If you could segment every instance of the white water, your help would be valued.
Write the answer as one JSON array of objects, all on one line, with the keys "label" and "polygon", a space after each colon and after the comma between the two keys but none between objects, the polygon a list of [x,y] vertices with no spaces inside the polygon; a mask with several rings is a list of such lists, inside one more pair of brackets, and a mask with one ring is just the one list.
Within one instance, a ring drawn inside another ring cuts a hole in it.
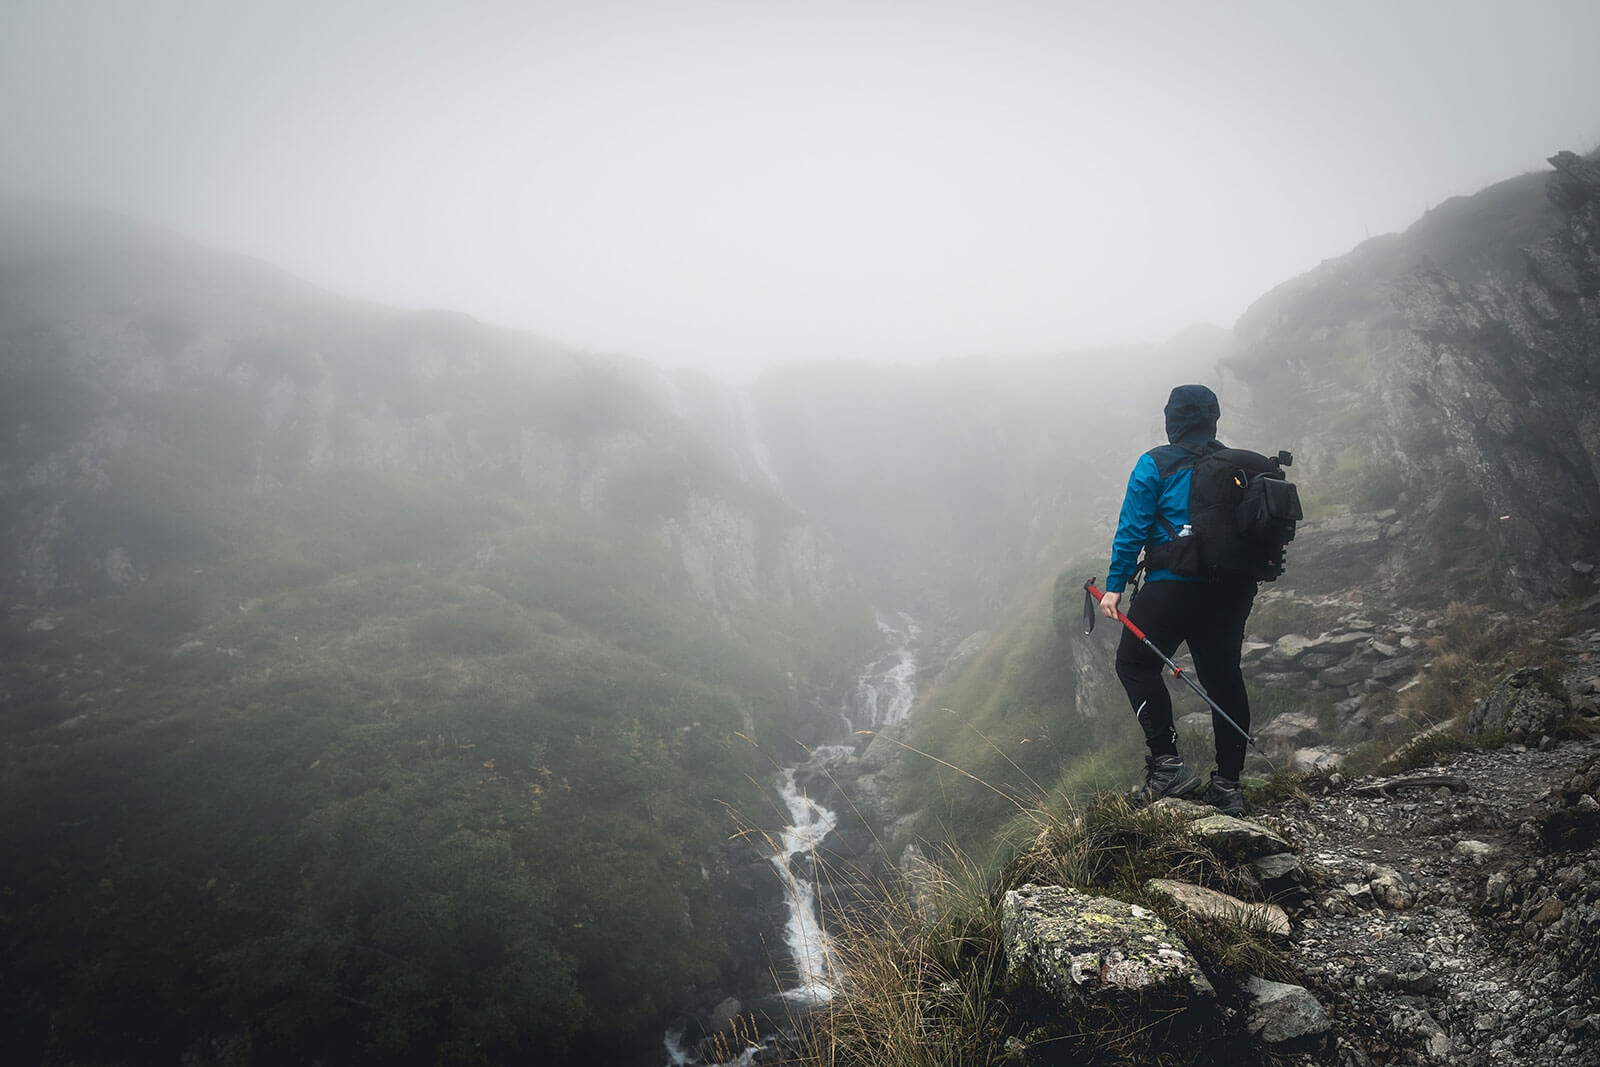
[{"label": "white water", "polygon": [[832,998],[836,991],[831,942],[816,907],[816,883],[794,874],[794,860],[809,853],[815,863],[815,851],[836,825],[836,816],[801,793],[796,787],[793,768],[784,770],[778,793],[793,821],[781,832],[779,850],[771,859],[784,886],[790,911],[784,932],[784,941],[794,962],[796,985],[784,992],[784,996],[808,1004],[822,1003]]},{"label": "white water", "polygon": [[849,731],[877,729],[900,721],[908,714],[915,700],[915,676],[917,668],[914,646],[922,631],[909,615],[901,611],[887,619],[881,612],[876,615],[877,626],[889,650],[866,667],[858,679],[853,697],[840,711]]},{"label": "white water", "polygon": [[[810,854],[813,872],[818,866],[815,853],[838,822],[835,814],[804,795],[795,784],[795,772],[804,766],[825,767],[856,752],[854,744],[816,746],[806,764],[783,769],[776,789],[791,821],[777,836],[775,853],[770,859],[784,887],[788,910],[783,939],[792,961],[795,984],[781,995],[807,1005],[827,1002],[837,993],[840,981],[834,966],[832,944],[817,907],[816,881],[799,877],[794,871],[795,859]],[[879,612],[876,622],[888,650],[862,670],[852,694],[840,712],[848,731],[879,729],[904,719],[914,705],[916,664],[914,645],[922,631],[911,617],[901,611],[888,618]],[[669,1032],[665,1038],[669,1067],[690,1067],[704,1062],[681,1046],[682,1032]],[[758,1049],[750,1048],[730,1064],[737,1067],[748,1064]]]},{"label": "white water", "polygon": [[[795,768],[784,769],[778,789],[792,822],[780,835],[780,854],[771,857],[785,888],[790,912],[783,937],[794,963],[797,984],[783,993],[787,997],[807,1003],[824,1003],[837,992],[838,978],[833,965],[831,943],[816,906],[816,882],[795,876],[792,860],[804,853],[811,853],[815,870],[815,851],[837,824],[835,815],[799,792],[795,785]],[[914,703],[916,663],[914,644],[921,631],[913,619],[901,611],[889,619],[879,612],[876,622],[889,650],[864,668],[856,683],[853,705],[848,701],[841,714],[849,731],[879,728],[904,719]],[[825,745],[813,749],[808,764],[822,767],[854,753],[855,745]]]}]

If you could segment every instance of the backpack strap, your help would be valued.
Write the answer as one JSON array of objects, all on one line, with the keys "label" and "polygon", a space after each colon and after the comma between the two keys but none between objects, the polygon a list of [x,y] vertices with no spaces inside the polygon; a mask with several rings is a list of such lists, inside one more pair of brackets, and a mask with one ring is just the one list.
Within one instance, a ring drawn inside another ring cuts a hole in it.
[{"label": "backpack strap", "polygon": [[1225,447],[1218,441],[1212,440],[1199,447],[1192,447],[1186,444],[1170,443],[1152,448],[1148,452],[1156,464],[1158,476],[1163,480],[1178,471],[1192,468],[1203,459]]}]

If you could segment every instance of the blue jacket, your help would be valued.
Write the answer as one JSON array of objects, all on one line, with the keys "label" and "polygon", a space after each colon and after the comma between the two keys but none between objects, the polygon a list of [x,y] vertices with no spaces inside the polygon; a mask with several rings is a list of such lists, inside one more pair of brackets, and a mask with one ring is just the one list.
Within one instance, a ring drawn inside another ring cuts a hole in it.
[{"label": "blue jacket", "polygon": [[[1216,395],[1204,385],[1187,385],[1174,388],[1164,411],[1166,429],[1170,443],[1150,450],[1140,457],[1129,478],[1112,547],[1112,558],[1106,582],[1106,592],[1123,593],[1136,571],[1140,551],[1148,540],[1163,542],[1171,539],[1166,527],[1156,519],[1159,514],[1174,531],[1189,523],[1188,501],[1192,471],[1188,465],[1172,469],[1187,454],[1203,450],[1209,445],[1220,447],[1214,436],[1220,411]],[[1149,571],[1147,580],[1207,580],[1203,578],[1185,578],[1166,570]]]}]

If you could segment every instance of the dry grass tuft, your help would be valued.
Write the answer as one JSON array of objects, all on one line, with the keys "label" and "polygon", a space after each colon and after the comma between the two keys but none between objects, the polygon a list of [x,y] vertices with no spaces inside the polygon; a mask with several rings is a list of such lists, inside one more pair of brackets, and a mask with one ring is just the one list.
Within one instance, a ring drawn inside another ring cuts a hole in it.
[{"label": "dry grass tuft", "polygon": [[[913,892],[903,886],[886,895],[875,915],[849,917],[835,927],[835,963],[843,980],[843,991],[807,1019],[796,1042],[796,1063],[816,1065],[859,1065],[863,1067],[930,1067],[937,1065],[1000,1062],[1006,1006],[997,995],[1001,976],[999,912],[986,890],[983,873],[959,857],[951,857],[945,866],[926,865],[918,877],[937,871],[935,884],[920,883]],[[932,909],[917,902],[932,899]]]},{"label": "dry grass tuft", "polygon": [[[1144,882],[1153,877],[1178,878],[1244,896],[1250,883],[1187,833],[1189,817],[1165,808],[1135,807],[1120,796],[1102,796],[1081,807],[1059,800],[1018,817],[1032,839],[995,873],[956,852],[946,853],[939,864],[919,865],[918,882],[886,891],[876,911],[835,918],[830,928],[841,987],[838,995],[803,1021],[790,1061],[812,1067],[927,1067],[952,1064],[1046,1063],[1081,1064],[1180,1064],[1242,1062],[1210,1013],[1164,1012],[1152,1003],[1134,1010],[1085,1005],[1073,1012],[1033,1003],[1006,985],[1000,923],[1004,892],[1027,882],[1067,885],[1144,904],[1165,913],[1177,911],[1143,893]],[[1170,920],[1220,988],[1230,993],[1248,973],[1291,979],[1276,939],[1249,921],[1196,920],[1174,913]]]}]

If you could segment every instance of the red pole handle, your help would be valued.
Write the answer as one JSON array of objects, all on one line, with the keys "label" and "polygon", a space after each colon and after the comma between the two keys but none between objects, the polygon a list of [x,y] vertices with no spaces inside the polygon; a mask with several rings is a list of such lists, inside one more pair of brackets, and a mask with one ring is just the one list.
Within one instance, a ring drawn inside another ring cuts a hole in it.
[{"label": "red pole handle", "polygon": [[[1141,641],[1148,641],[1146,635],[1124,614],[1119,609],[1116,614],[1119,621],[1125,626]],[[1104,594],[1094,585],[1093,578],[1085,583],[1084,589],[1098,602],[1102,600]]]}]

